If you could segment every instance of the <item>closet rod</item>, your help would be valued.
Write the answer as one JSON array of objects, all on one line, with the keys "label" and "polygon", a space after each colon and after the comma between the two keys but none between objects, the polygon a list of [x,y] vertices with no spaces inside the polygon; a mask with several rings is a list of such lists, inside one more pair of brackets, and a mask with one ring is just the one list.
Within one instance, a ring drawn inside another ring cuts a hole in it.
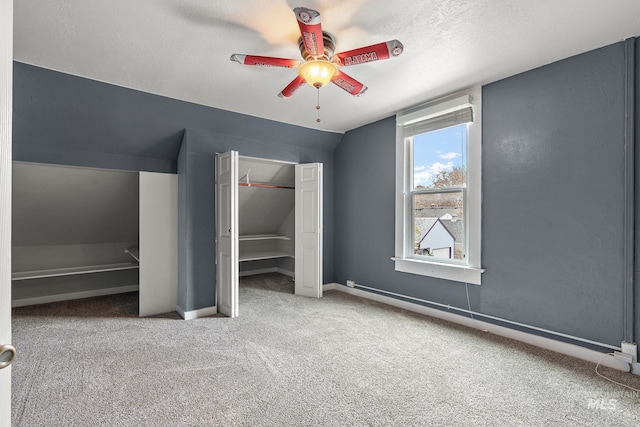
[{"label": "closet rod", "polygon": [[291,186],[277,185],[271,184],[257,183],[253,183],[239,182],[239,186],[244,187],[249,187],[270,188],[290,189],[294,189],[296,188]]}]

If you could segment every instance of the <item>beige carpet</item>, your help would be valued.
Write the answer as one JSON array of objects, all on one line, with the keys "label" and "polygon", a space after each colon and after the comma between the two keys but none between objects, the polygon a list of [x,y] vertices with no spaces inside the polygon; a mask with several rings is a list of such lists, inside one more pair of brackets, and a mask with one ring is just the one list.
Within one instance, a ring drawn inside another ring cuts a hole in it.
[{"label": "beige carpet", "polygon": [[[20,356],[13,366],[13,426],[20,426],[366,426],[436,426],[440,425],[507,426],[640,425],[640,395],[597,377],[592,364],[494,336],[333,291],[318,300],[292,295],[292,282],[284,276],[272,274],[242,279],[239,318],[213,317],[182,322],[175,313],[142,319],[136,317],[137,293],[13,309],[13,335]],[[640,389],[640,377],[600,367],[600,372]]]}]

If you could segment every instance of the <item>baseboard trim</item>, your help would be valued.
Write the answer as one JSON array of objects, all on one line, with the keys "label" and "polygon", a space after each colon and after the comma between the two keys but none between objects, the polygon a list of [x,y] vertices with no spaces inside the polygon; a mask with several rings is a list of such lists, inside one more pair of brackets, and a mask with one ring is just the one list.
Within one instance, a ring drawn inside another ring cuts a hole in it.
[{"label": "baseboard trim", "polygon": [[515,340],[594,363],[623,371],[629,371],[629,365],[616,359],[612,356],[598,351],[586,348],[573,344],[548,338],[498,325],[435,309],[418,304],[355,288],[348,287],[338,283],[331,283],[323,286],[323,290],[335,290],[421,314],[440,319]]},{"label": "baseboard trim", "polygon": [[12,301],[12,307],[19,307],[57,302],[94,297],[117,294],[138,291],[139,289],[139,285],[128,285],[130,286],[125,286],[93,290],[59,294],[49,295],[37,297],[17,299]]},{"label": "baseboard trim", "polygon": [[175,307],[176,312],[185,320],[193,320],[199,318],[211,316],[217,314],[217,306],[207,307],[195,310],[188,311],[184,311],[178,304]]},{"label": "baseboard trim", "polygon": [[270,273],[278,273],[292,277],[295,277],[294,272],[276,267],[269,267],[271,268],[258,269],[242,271],[238,272],[240,277],[255,275]]},{"label": "baseboard trim", "polygon": [[293,278],[295,277],[295,273],[291,271],[280,268],[276,268],[276,272]]},{"label": "baseboard trim", "polygon": [[329,291],[331,290],[335,290],[336,288],[336,286],[340,286],[339,284],[335,283],[328,283],[323,285],[323,292]]}]

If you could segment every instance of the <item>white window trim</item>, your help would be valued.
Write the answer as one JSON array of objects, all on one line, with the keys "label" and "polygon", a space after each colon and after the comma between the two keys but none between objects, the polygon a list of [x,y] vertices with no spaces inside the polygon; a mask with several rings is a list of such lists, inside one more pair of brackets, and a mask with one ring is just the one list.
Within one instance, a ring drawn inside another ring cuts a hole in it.
[{"label": "white window trim", "polygon": [[[398,271],[472,284],[481,285],[481,274],[485,271],[481,267],[481,132],[482,111],[481,88],[475,87],[466,91],[398,113],[396,129],[396,182],[395,249],[395,270]],[[467,241],[467,262],[463,264],[459,262],[440,262],[414,258],[409,246],[405,223],[411,220],[411,213],[407,207],[405,197],[410,197],[408,168],[411,168],[409,148],[402,135],[402,126],[416,120],[445,113],[466,104],[472,104],[474,112],[474,121],[468,124],[467,147],[468,147],[467,186],[465,206]]]}]

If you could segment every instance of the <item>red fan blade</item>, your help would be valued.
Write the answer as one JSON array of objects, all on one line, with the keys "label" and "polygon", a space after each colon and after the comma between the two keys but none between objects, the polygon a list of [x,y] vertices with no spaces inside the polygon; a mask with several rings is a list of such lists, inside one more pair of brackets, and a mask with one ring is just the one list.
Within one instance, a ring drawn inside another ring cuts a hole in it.
[{"label": "red fan blade", "polygon": [[364,85],[351,77],[342,71],[338,70],[331,80],[332,84],[333,83],[344,90],[355,96],[360,96],[364,94],[368,88]]},{"label": "red fan blade", "polygon": [[384,42],[339,53],[336,54],[331,60],[341,66],[349,66],[369,62],[386,59],[399,56],[403,51],[403,44],[397,40],[392,40],[390,41]]},{"label": "red fan blade", "polygon": [[278,95],[279,97],[284,98],[288,98],[292,96],[298,88],[307,83],[305,81],[301,76],[298,75],[294,80],[281,91]]},{"label": "red fan blade", "polygon": [[293,10],[297,19],[301,34],[303,43],[307,52],[312,56],[316,57],[324,55],[324,44],[319,12],[302,7],[298,7]]},{"label": "red fan blade", "polygon": [[233,54],[230,59],[241,64],[246,65],[268,67],[275,67],[294,68],[300,65],[300,61],[293,59],[258,56],[238,54]]}]

